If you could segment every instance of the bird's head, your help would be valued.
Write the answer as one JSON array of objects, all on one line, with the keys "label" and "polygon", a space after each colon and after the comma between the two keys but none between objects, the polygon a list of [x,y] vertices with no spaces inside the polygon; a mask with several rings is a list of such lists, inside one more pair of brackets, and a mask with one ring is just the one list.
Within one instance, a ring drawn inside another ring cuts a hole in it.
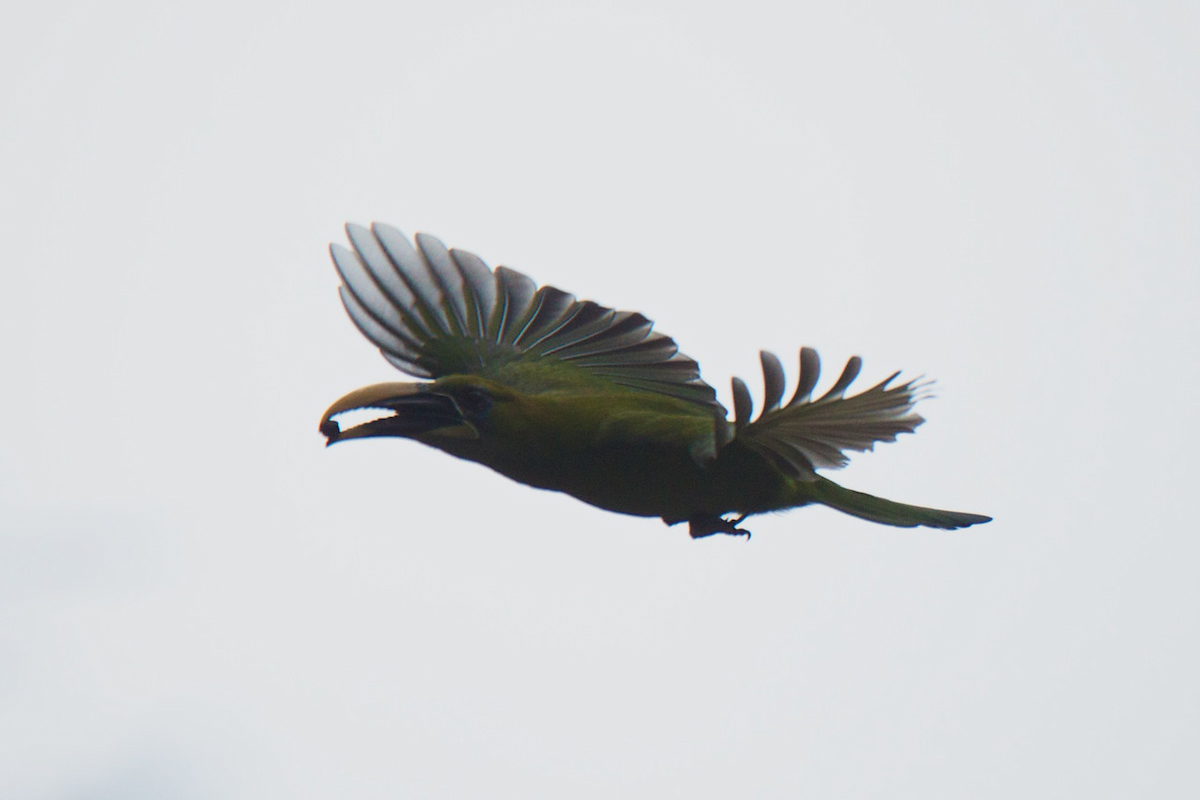
[{"label": "bird's head", "polygon": [[[334,402],[321,418],[319,430],[327,439],[327,445],[348,439],[372,437],[399,437],[415,439],[436,446],[479,439],[490,427],[489,421],[498,405],[503,407],[518,399],[518,394],[509,388],[481,377],[470,375],[453,375],[431,382],[396,382],[375,384],[353,391]],[[343,430],[335,417],[348,411],[379,410],[384,415]]]}]

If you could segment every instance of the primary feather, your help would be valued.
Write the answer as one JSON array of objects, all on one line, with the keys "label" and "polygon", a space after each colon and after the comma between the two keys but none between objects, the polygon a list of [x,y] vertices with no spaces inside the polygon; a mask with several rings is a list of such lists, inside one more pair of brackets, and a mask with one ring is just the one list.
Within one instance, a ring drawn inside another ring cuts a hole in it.
[{"label": "primary feather", "polygon": [[680,353],[673,339],[652,330],[653,323],[637,312],[620,311],[582,300],[551,286],[538,287],[528,276],[501,266],[492,272],[479,257],[461,250],[449,250],[435,237],[418,233],[415,249],[397,229],[377,223],[368,229],[352,224],[346,227],[354,251],[334,243],[331,254],[344,283],[340,295],[352,320],[394,366],[415,377],[436,378],[454,374],[472,374],[502,380],[518,374],[524,382],[548,386],[588,377],[631,389],[656,392],[722,411],[711,386],[701,380],[696,362]]}]

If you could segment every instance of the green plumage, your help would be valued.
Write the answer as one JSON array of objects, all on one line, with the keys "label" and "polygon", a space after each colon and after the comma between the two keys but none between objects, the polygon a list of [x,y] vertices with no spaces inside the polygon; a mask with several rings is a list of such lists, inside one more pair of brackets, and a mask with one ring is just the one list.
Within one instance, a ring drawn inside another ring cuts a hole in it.
[{"label": "green plumage", "polygon": [[[527,485],[564,492],[608,511],[689,523],[692,536],[747,533],[736,526],[745,516],[817,503],[882,524],[953,529],[988,521],[989,517],[906,505],[847,490],[816,474],[817,469],[844,466],[847,450],[861,451],[915,429],[923,420],[911,410],[923,386],[911,382],[890,386],[896,375],[856,396],[843,396],[862,364],[856,356],[830,390],[813,399],[820,365],[814,350],[801,350],[799,382],[791,399],[783,405],[784,373],[778,358],[763,352],[764,410],[752,420],[752,399],[744,383],[734,378],[735,414],[731,421],[696,365],[642,315],[606,308],[534,282],[507,267],[491,270],[472,254],[447,249],[435,238],[418,234],[415,248],[397,230],[377,224],[370,230],[348,225],[353,251],[334,245],[331,252],[343,280],[342,299],[353,321],[394,366],[430,382],[384,384],[357,390],[334,403],[320,422],[329,443],[374,435],[410,438],[488,467]],[[390,414],[343,432],[333,417],[359,408],[375,408]]]}]

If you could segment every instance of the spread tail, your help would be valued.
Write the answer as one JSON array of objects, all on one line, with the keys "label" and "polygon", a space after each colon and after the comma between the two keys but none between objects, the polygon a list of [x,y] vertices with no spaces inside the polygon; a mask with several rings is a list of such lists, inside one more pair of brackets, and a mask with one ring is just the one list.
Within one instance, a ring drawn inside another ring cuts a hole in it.
[{"label": "spread tail", "polygon": [[975,514],[922,507],[895,502],[845,488],[824,478],[819,478],[816,482],[806,486],[814,501],[851,515],[874,522],[899,527],[926,527],[953,530],[991,521],[991,517]]}]

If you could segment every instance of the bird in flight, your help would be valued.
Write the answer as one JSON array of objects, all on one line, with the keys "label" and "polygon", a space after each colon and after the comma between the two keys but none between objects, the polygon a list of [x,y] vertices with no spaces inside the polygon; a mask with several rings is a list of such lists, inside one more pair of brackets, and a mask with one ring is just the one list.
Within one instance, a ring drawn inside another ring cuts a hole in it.
[{"label": "bird in flight", "polygon": [[[394,367],[423,381],[374,384],[354,391],[333,402],[318,425],[328,444],[363,437],[404,437],[488,467],[522,484],[566,493],[599,508],[630,515],[661,517],[668,526],[687,521],[693,539],[717,534],[750,535],[739,526],[748,516],[817,503],[866,520],[893,526],[956,529],[990,521],[988,516],[908,505],[849,490],[816,473],[848,464],[847,451],[865,451],[913,430],[924,420],[911,410],[927,385],[913,381],[892,385],[899,373],[856,395],[845,396],[862,363],[853,356],[831,388],[814,398],[820,367],[816,351],[800,349],[798,383],[786,404],[784,367],[775,355],[761,351],[765,401],[757,417],[746,382],[732,378],[733,419],[700,376],[697,363],[679,352],[674,339],[652,330],[653,323],[640,313],[615,310],[535,282],[504,265],[493,270],[472,253],[446,247],[436,237],[418,233],[413,242],[395,228],[377,223],[368,228],[352,224],[345,227],[353,250],[334,243],[330,251],[342,281],[340,297],[353,322]],[[337,415],[367,409],[379,411],[378,417],[342,430]]]}]

